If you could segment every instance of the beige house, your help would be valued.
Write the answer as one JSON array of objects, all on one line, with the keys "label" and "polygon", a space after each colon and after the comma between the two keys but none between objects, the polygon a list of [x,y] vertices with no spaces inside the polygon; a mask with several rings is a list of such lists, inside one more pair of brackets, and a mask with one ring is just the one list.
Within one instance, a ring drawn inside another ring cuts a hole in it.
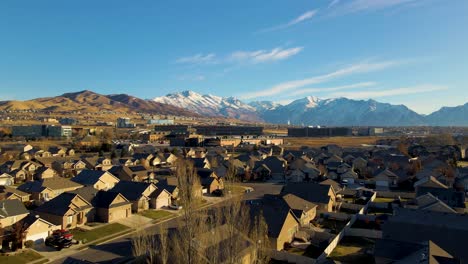
[{"label": "beige house", "polygon": [[317,205],[313,203],[307,201],[303,199],[292,194],[287,194],[282,197],[289,207],[294,215],[300,223],[301,226],[306,226],[316,217],[316,213]]},{"label": "beige house", "polygon": [[59,226],[63,229],[72,229],[85,224],[85,223],[94,221],[94,215],[90,213],[93,208],[92,205],[79,195],[71,193],[63,193],[50,201],[47,202],[35,209],[35,212],[42,218],[47,221]]},{"label": "beige house", "polygon": [[82,171],[76,176],[71,179],[72,181],[85,186],[92,186],[98,190],[108,190],[113,188],[120,180],[109,172],[105,171],[95,170],[87,170],[87,169]]},{"label": "beige house", "polygon": [[32,241],[37,244],[43,243],[48,236],[51,235],[54,230],[60,229],[60,226],[51,223],[35,215],[30,214],[25,218],[23,220],[27,227],[25,231],[26,236],[24,241]]},{"label": "beige house", "polygon": [[96,219],[102,222],[106,222],[107,223],[130,217],[132,214],[132,203],[125,198],[122,194],[118,193],[99,191],[96,196]]},{"label": "beige house", "polygon": [[34,200],[38,204],[49,201],[62,193],[75,190],[84,186],[82,185],[61,177],[55,177],[53,178],[49,178],[38,181],[30,181],[18,186],[18,190],[31,194],[31,200]]},{"label": "beige house", "polygon": [[12,225],[25,218],[29,213],[29,212],[21,201],[17,199],[14,199],[10,200],[6,200],[0,201],[0,225],[4,228],[8,227]]}]

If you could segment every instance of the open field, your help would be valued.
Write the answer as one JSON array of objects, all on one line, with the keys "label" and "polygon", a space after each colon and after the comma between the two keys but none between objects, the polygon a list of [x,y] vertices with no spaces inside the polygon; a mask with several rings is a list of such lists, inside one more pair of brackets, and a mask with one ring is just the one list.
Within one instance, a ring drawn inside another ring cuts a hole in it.
[{"label": "open field", "polygon": [[319,147],[324,146],[330,144],[334,144],[338,145],[342,147],[358,147],[364,144],[375,144],[377,139],[381,139],[378,137],[321,137],[313,138],[309,137],[307,138],[284,138],[284,144],[289,148],[298,148],[302,146],[315,147]]}]

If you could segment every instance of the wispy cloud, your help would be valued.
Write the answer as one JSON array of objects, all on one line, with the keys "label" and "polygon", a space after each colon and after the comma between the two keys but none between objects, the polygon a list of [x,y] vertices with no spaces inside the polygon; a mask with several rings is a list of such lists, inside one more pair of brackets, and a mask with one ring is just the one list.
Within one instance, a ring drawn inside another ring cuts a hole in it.
[{"label": "wispy cloud", "polygon": [[260,32],[269,32],[283,29],[288,28],[295,25],[310,19],[316,15],[318,11],[317,9],[313,9],[315,10],[310,10],[306,12],[295,18],[287,23],[276,26],[269,28],[265,28],[267,29],[260,30]]},{"label": "wispy cloud", "polygon": [[337,1],[333,1],[329,6],[333,6],[335,10],[330,14],[335,15],[343,15],[347,14],[368,11],[373,11],[380,10],[413,3],[422,0],[351,0],[346,2],[341,4],[341,3]]},{"label": "wispy cloud", "polygon": [[376,91],[375,90],[369,91],[362,91],[344,92],[332,93],[330,97],[344,97],[352,99],[365,99],[372,98],[389,97],[393,96],[414,94],[425,93],[444,90],[446,90],[449,88],[446,86],[437,85],[429,84],[424,84],[422,85],[413,86],[409,87],[406,87]]},{"label": "wispy cloud", "polygon": [[282,60],[286,59],[299,53],[303,50],[303,47],[297,47],[286,49],[280,48],[278,47],[271,50],[244,51],[237,51],[233,53],[229,56],[228,60],[232,61],[241,62],[259,63],[275,61]]},{"label": "wispy cloud", "polygon": [[205,54],[199,53],[191,56],[183,57],[178,58],[175,62],[181,64],[206,64],[215,62],[216,56],[214,53]]},{"label": "wispy cloud", "polygon": [[177,76],[177,79],[181,81],[203,81],[207,78],[203,75],[193,75],[187,74],[189,75],[181,75]]},{"label": "wispy cloud", "polygon": [[340,0],[333,0],[329,3],[328,8],[331,8],[337,5],[338,3],[339,5]]},{"label": "wispy cloud", "polygon": [[306,94],[324,92],[331,92],[350,89],[361,88],[374,86],[377,84],[374,82],[363,82],[359,83],[348,85],[324,88],[305,88],[288,93],[288,96],[296,96]]},{"label": "wispy cloud", "polygon": [[345,67],[330,73],[323,75],[316,76],[309,78],[285,82],[278,84],[266,89],[246,94],[239,96],[243,99],[249,99],[269,96],[292,91],[304,86],[322,83],[341,77],[350,75],[370,72],[382,70],[391,67],[402,64],[404,62],[395,60],[393,61],[371,62],[363,62]]}]

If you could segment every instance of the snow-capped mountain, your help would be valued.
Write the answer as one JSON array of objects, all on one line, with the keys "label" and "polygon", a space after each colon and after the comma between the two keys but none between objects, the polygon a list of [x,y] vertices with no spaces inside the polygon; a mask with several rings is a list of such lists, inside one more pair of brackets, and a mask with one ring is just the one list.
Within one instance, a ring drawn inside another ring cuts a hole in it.
[{"label": "snow-capped mountain", "polygon": [[268,122],[275,123],[287,123],[288,121],[292,124],[318,125],[335,126],[351,126],[355,125],[366,126],[378,125],[382,126],[403,125],[420,125],[425,123],[424,117],[402,105],[393,105],[372,100],[353,100],[345,98],[325,99],[321,99],[311,96],[296,100],[287,105],[278,107],[274,110],[264,112],[261,117]]},{"label": "snow-capped mountain", "polygon": [[184,92],[172,93],[165,96],[152,99],[157,102],[180,107],[198,114],[208,116],[221,116],[249,121],[261,121],[255,108],[233,97],[229,97],[225,98],[208,94],[206,95],[202,95],[192,91],[182,91]]},{"label": "snow-capped mountain", "polygon": [[170,94],[162,97],[155,98],[154,101],[179,107],[204,116],[221,116],[249,121],[263,121],[269,123],[285,124],[289,122],[296,125],[349,126],[402,126],[425,125],[468,125],[467,120],[468,104],[457,107],[446,107],[427,116],[421,115],[402,105],[394,105],[386,103],[381,103],[374,100],[356,100],[344,98],[323,99],[311,96],[305,97],[284,105],[269,101],[255,101],[248,104],[232,97],[225,98],[212,95],[203,95],[190,91]]}]

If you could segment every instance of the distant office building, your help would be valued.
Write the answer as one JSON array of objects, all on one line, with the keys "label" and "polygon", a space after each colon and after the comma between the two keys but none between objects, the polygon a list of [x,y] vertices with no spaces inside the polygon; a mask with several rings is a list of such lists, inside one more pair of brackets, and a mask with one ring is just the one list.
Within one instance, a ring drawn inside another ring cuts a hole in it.
[{"label": "distant office building", "polygon": [[59,121],[60,124],[63,125],[74,125],[78,124],[78,120],[71,118],[65,117],[67,118],[61,118]]},{"label": "distant office building", "polygon": [[159,125],[155,126],[154,130],[156,134],[162,134],[174,136],[188,136],[189,132],[189,129],[187,125]]},{"label": "distant office building", "polygon": [[263,127],[247,126],[193,126],[194,129],[196,134],[207,136],[221,136],[238,135],[242,136],[247,135],[256,135],[258,136],[263,134]]},{"label": "distant office building", "polygon": [[47,136],[47,126],[45,125],[31,125],[27,126],[13,126],[12,129],[12,136],[15,137],[36,138],[43,137]]},{"label": "distant office building", "polygon": [[126,117],[122,117],[117,119],[117,128],[134,128],[135,126],[135,124],[133,123],[131,123],[131,119]]},{"label": "distant office building", "polygon": [[48,132],[47,136],[50,137],[56,138],[63,137],[71,137],[72,135],[72,127],[70,126],[49,126],[47,130]]},{"label": "distant office building", "polygon": [[29,126],[12,126],[12,137],[24,137],[30,139],[32,138],[49,137],[57,138],[62,137],[72,137],[72,126],[61,126],[39,125],[31,125]]},{"label": "distant office building", "polygon": [[149,120],[148,120],[147,124],[152,125],[174,125],[174,120],[172,119],[151,119]]},{"label": "distant office building", "polygon": [[343,127],[305,127],[303,128],[288,128],[288,136],[291,137],[324,137],[345,136],[351,136],[352,134],[352,130],[351,128]]},{"label": "distant office building", "polygon": [[369,128],[369,135],[373,136],[376,135],[380,135],[384,133],[384,128],[379,128],[375,127],[373,128]]}]

